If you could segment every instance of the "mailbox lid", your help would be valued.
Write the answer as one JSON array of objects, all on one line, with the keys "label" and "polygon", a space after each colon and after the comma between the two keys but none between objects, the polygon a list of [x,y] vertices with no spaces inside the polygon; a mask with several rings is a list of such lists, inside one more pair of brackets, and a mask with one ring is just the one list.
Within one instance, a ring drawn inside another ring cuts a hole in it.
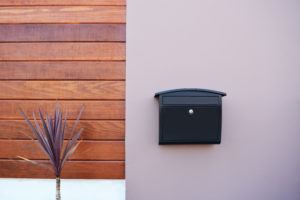
[{"label": "mailbox lid", "polygon": [[221,97],[226,96],[226,93],[221,92],[213,90],[204,89],[192,88],[181,88],[183,89],[178,89],[168,90],[156,93],[155,96],[155,97],[172,96],[184,96],[189,97],[187,96],[194,97],[201,97],[205,96],[209,97],[212,96],[217,97]]}]

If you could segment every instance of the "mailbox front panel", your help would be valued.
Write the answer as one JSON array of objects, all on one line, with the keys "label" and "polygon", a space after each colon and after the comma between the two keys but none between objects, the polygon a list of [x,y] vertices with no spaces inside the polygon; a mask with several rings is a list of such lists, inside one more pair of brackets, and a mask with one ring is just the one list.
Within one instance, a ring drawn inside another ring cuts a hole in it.
[{"label": "mailbox front panel", "polygon": [[160,120],[160,144],[167,144],[202,143],[220,143],[221,131],[221,108],[218,106],[202,106],[193,105],[189,106],[165,106],[161,107]]}]

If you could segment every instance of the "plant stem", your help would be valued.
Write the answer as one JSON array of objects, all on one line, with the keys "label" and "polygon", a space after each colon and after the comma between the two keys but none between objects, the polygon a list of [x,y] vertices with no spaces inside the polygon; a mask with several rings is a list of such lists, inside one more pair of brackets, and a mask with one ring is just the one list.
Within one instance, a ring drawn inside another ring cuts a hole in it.
[{"label": "plant stem", "polygon": [[56,200],[61,200],[60,187],[60,177],[56,177]]}]

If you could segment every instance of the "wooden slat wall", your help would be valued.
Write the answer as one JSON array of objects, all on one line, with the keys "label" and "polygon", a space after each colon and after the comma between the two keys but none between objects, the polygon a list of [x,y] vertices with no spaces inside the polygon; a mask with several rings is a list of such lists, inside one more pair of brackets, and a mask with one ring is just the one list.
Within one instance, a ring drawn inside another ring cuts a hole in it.
[{"label": "wooden slat wall", "polygon": [[[17,109],[21,107],[30,117],[33,111],[40,107],[51,113],[58,100],[64,109],[68,110],[69,123],[67,130],[71,128],[77,115],[80,105],[84,104],[86,108],[79,126],[85,128],[80,145],[74,154],[66,164],[62,174],[63,178],[72,178],[123,179],[125,175],[125,150],[124,146],[125,134],[125,74],[126,4],[125,0],[0,0],[0,177],[33,178],[53,178],[53,173],[47,168],[24,161],[17,157],[21,156],[43,163],[48,163],[47,158],[40,149],[36,140]],[[71,136],[67,133],[66,139]]]}]

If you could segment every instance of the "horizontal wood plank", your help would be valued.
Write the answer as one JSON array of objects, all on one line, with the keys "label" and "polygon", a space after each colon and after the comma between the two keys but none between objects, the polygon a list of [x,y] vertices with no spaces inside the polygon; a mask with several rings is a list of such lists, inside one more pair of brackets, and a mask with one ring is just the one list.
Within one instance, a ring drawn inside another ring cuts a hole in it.
[{"label": "horizontal wood plank", "polygon": [[106,41],[115,41],[124,42],[126,38],[126,31],[125,24],[2,24],[0,27],[0,42],[40,42],[73,41],[95,41],[99,42]]},{"label": "horizontal wood plank", "polygon": [[33,5],[37,6],[35,5],[126,5],[126,1],[124,0],[1,0],[0,2],[0,6],[8,6]]},{"label": "horizontal wood plank", "polygon": [[113,61],[109,62],[103,61],[35,61],[37,62],[23,61],[18,62],[10,61],[0,61],[0,80],[43,80],[85,80],[89,79],[96,80],[125,80],[125,62],[121,61]]},{"label": "horizontal wood plank", "polygon": [[51,42],[49,43],[0,43],[0,60],[40,60],[38,61],[47,60],[125,60],[125,43],[109,43],[111,42],[103,43],[82,42],[78,43],[69,43]]},{"label": "horizontal wood plank", "polygon": [[[82,115],[81,119],[124,119],[125,115],[125,108],[124,101],[75,101],[69,100],[71,101],[59,101],[62,107],[66,109],[68,113],[68,119],[76,119],[79,110],[82,104],[86,107]],[[37,110],[39,107],[44,109],[47,113],[52,113],[57,103],[56,101],[46,100],[0,100],[0,119],[23,119],[19,112],[19,108],[22,108],[29,118],[30,117],[32,120],[32,112]]]},{"label": "horizontal wood plank", "polygon": [[73,99],[71,100],[80,99],[124,99],[125,93],[125,85],[124,81],[0,81],[0,99]]},{"label": "horizontal wood plank", "polygon": [[9,7],[0,7],[0,23],[125,23],[125,15],[126,6],[19,6],[15,7],[11,6]]},{"label": "horizontal wood plank", "polygon": [[[84,128],[81,138],[85,140],[125,140],[125,122],[122,120],[110,120],[88,121],[84,120],[79,122],[78,127]],[[0,139],[30,139],[35,138],[30,129],[24,120],[0,120]],[[71,130],[74,120],[67,120],[68,124],[65,135],[65,138],[69,139],[70,137]]]},{"label": "horizontal wood plank", "polygon": [[[123,141],[81,141],[78,147],[75,152],[71,155],[70,160],[125,160],[125,149]],[[42,151],[37,140],[0,140],[0,147],[1,149],[0,154],[0,158],[9,158],[13,159],[18,158],[18,156],[24,157],[28,159],[48,159],[47,155]]]},{"label": "horizontal wood plank", "polygon": [[[85,178],[94,179],[125,179],[125,163],[122,161],[112,161],[114,162],[106,161],[68,161],[65,165],[62,172],[62,178],[71,178],[87,179]],[[0,160],[0,177],[3,178],[54,178],[54,175],[52,171],[46,167],[44,167],[41,165],[37,165],[21,160]],[[39,163],[48,164],[48,161],[39,161]]]}]

